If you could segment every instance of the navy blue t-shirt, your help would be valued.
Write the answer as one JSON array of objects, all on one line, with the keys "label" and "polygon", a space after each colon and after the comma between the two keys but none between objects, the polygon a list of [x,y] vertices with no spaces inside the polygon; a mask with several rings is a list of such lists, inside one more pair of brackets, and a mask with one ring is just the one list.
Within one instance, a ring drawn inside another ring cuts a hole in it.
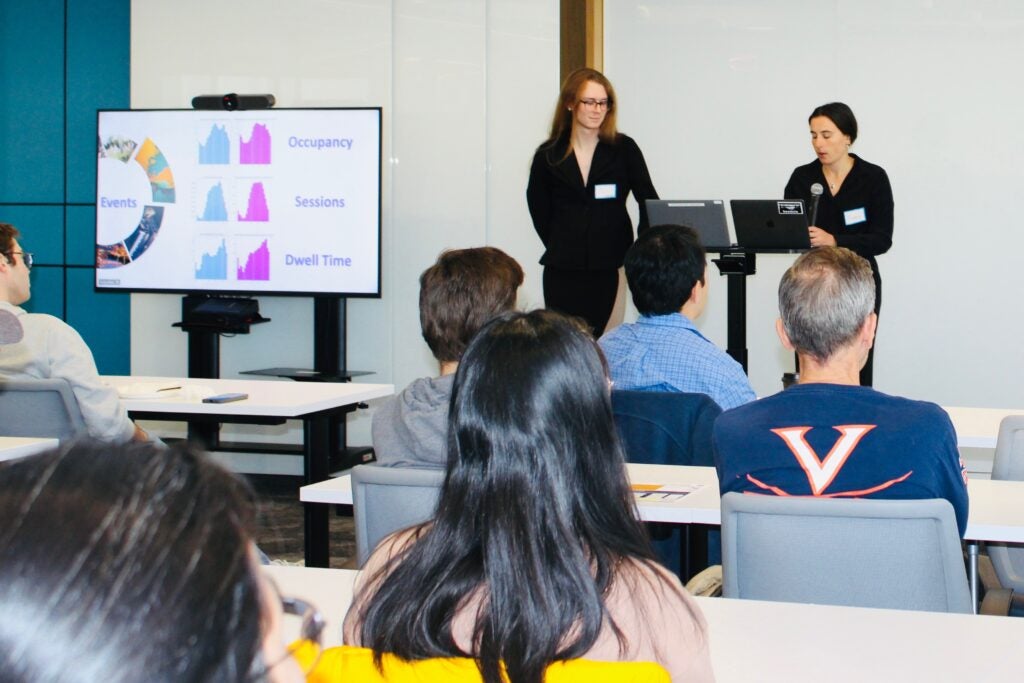
[{"label": "navy blue t-shirt", "polygon": [[716,421],[713,433],[714,456],[722,494],[732,491],[782,495],[895,499],[945,498],[953,505],[961,537],[967,527],[968,505],[965,470],[959,456],[955,431],[947,414],[936,404],[890,396],[866,387],[829,384],[803,384],[723,413]]}]

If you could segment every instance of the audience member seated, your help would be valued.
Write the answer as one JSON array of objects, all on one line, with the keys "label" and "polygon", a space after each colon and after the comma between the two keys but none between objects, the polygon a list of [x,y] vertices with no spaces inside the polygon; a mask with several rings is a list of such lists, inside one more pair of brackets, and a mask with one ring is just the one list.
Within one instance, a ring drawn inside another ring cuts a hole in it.
[{"label": "audience member seated", "polygon": [[421,274],[419,304],[422,335],[439,364],[439,377],[417,379],[396,396],[378,407],[372,419],[372,440],[378,465],[389,466],[444,467],[447,455],[447,416],[454,375],[464,350],[481,326],[500,313],[514,309],[518,287],[523,283],[523,271],[515,260],[497,248],[483,247],[447,251],[441,254],[437,262]]},{"label": "audience member seated", "polygon": [[77,400],[90,436],[107,441],[147,440],[147,434],[130,420],[114,389],[101,382],[91,352],[78,333],[60,319],[49,315],[28,313],[19,306],[30,298],[30,282],[29,273],[32,263],[31,254],[25,252],[18,242],[19,231],[10,224],[0,222],[0,311],[6,311],[16,316],[24,332],[20,342],[5,345],[0,356],[0,378],[15,379],[40,379],[61,378],[69,382]]},{"label": "audience member seated", "polygon": [[13,683],[72,681],[130,682],[135,681],[195,682],[302,681],[304,675],[282,641],[282,599],[259,571],[251,535],[254,513],[252,494],[242,482],[201,454],[182,449],[166,449],[153,444],[78,443],[71,448],[4,463],[0,470],[0,622],[0,679]]},{"label": "audience member seated", "polygon": [[707,394],[724,410],[752,401],[755,395],[741,366],[702,335],[693,322],[703,311],[707,297],[707,269],[705,252],[695,232],[689,227],[664,225],[644,231],[626,253],[624,266],[628,285],[640,317],[635,323],[624,324],[606,333],[599,342],[608,360],[611,378],[618,390],[663,391]]},{"label": "audience member seated", "polygon": [[778,495],[899,499],[946,498],[955,510],[961,536],[965,531],[968,514],[966,474],[958,453],[955,431],[947,414],[935,404],[887,395],[859,384],[859,375],[872,345],[876,326],[874,280],[869,262],[845,248],[821,247],[801,255],[785,273],[779,287],[778,334],[784,346],[798,354],[801,371],[799,383],[775,395],[724,413],[716,421],[713,435],[716,465],[722,493],[738,491]]},{"label": "audience member seated", "polygon": [[550,311],[505,314],[483,328],[466,350],[455,377],[451,407],[451,451],[435,520],[395,534],[381,543],[358,580],[343,632],[346,644],[372,648],[378,659],[388,652],[405,660],[445,657],[474,657],[486,682],[502,682],[502,664],[512,682],[542,682],[546,668],[556,661],[574,659],[659,663],[677,680],[712,681],[705,621],[699,609],[672,574],[654,562],[642,525],[636,520],[622,452],[614,428],[607,377],[598,348],[588,333],[569,319]]}]

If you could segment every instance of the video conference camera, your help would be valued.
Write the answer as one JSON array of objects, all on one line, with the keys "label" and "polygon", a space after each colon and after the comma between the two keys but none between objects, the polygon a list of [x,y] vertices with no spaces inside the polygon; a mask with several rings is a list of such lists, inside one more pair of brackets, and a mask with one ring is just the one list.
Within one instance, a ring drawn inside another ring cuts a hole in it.
[{"label": "video conference camera", "polygon": [[194,110],[224,110],[229,111],[270,109],[276,104],[276,98],[271,94],[243,94],[230,93],[222,95],[199,95],[193,98],[191,103]]}]

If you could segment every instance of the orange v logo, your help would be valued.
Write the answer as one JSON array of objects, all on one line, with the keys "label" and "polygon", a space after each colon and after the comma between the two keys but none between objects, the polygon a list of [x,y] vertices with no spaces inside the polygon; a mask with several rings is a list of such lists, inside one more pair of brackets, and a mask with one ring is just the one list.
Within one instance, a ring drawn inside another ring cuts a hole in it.
[{"label": "orange v logo", "polygon": [[775,429],[770,430],[782,438],[795,457],[808,478],[813,495],[818,496],[825,491],[843,467],[862,437],[873,429],[876,425],[843,425],[834,427],[841,435],[825,458],[821,461],[804,437],[811,427],[795,427]]}]

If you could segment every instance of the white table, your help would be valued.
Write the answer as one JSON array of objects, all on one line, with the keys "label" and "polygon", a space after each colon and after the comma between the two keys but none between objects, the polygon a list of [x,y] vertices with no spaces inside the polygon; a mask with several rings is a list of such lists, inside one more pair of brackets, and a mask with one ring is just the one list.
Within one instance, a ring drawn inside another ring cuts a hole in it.
[{"label": "white table", "polygon": [[[637,464],[630,463],[626,466],[632,483],[667,486],[696,485],[700,488],[680,499],[669,501],[659,501],[648,498],[637,498],[637,507],[640,518],[646,522],[721,525],[721,505],[717,475],[714,468]],[[968,484],[969,506],[968,524],[965,533],[970,561],[970,583],[974,605],[978,604],[979,586],[977,572],[979,541],[1024,543],[1024,482],[980,480],[971,479]],[[348,474],[300,488],[300,500],[307,503],[352,504],[351,480]]]},{"label": "white table", "polygon": [[[758,681],[828,681],[836,683],[871,681],[1018,681],[1021,677],[1012,657],[1024,640],[1024,619],[712,598],[696,598],[707,620],[713,665],[718,683]],[[264,568],[286,596],[301,598],[317,606],[326,617],[325,646],[341,644],[341,624],[351,601],[356,571],[273,566]],[[284,635],[292,639],[297,636],[297,627]]]},{"label": "white table", "polygon": [[[126,376],[105,376],[102,380],[114,387],[148,384],[170,387],[181,386],[183,391],[158,398],[122,398],[122,402],[134,419],[203,421],[208,423],[231,422],[281,422],[286,419],[299,419],[303,421],[303,446],[305,481],[310,484],[328,478],[332,440],[331,419],[341,415],[352,405],[394,394],[394,386],[389,384],[311,383],[286,381]],[[329,559],[328,509],[322,506],[305,506],[305,559],[308,567],[327,567]],[[197,395],[201,388],[213,394],[244,393],[249,397],[241,401],[219,404],[203,403]]]},{"label": "white table", "polygon": [[58,446],[60,442],[55,438],[12,437],[0,436],[0,461],[11,460],[47,451]]},{"label": "white table", "polygon": [[1004,417],[1011,415],[1024,415],[1024,409],[984,408],[962,407],[947,407],[942,408],[949,414],[957,433],[958,446],[974,448],[995,448],[999,429],[999,424]]}]

